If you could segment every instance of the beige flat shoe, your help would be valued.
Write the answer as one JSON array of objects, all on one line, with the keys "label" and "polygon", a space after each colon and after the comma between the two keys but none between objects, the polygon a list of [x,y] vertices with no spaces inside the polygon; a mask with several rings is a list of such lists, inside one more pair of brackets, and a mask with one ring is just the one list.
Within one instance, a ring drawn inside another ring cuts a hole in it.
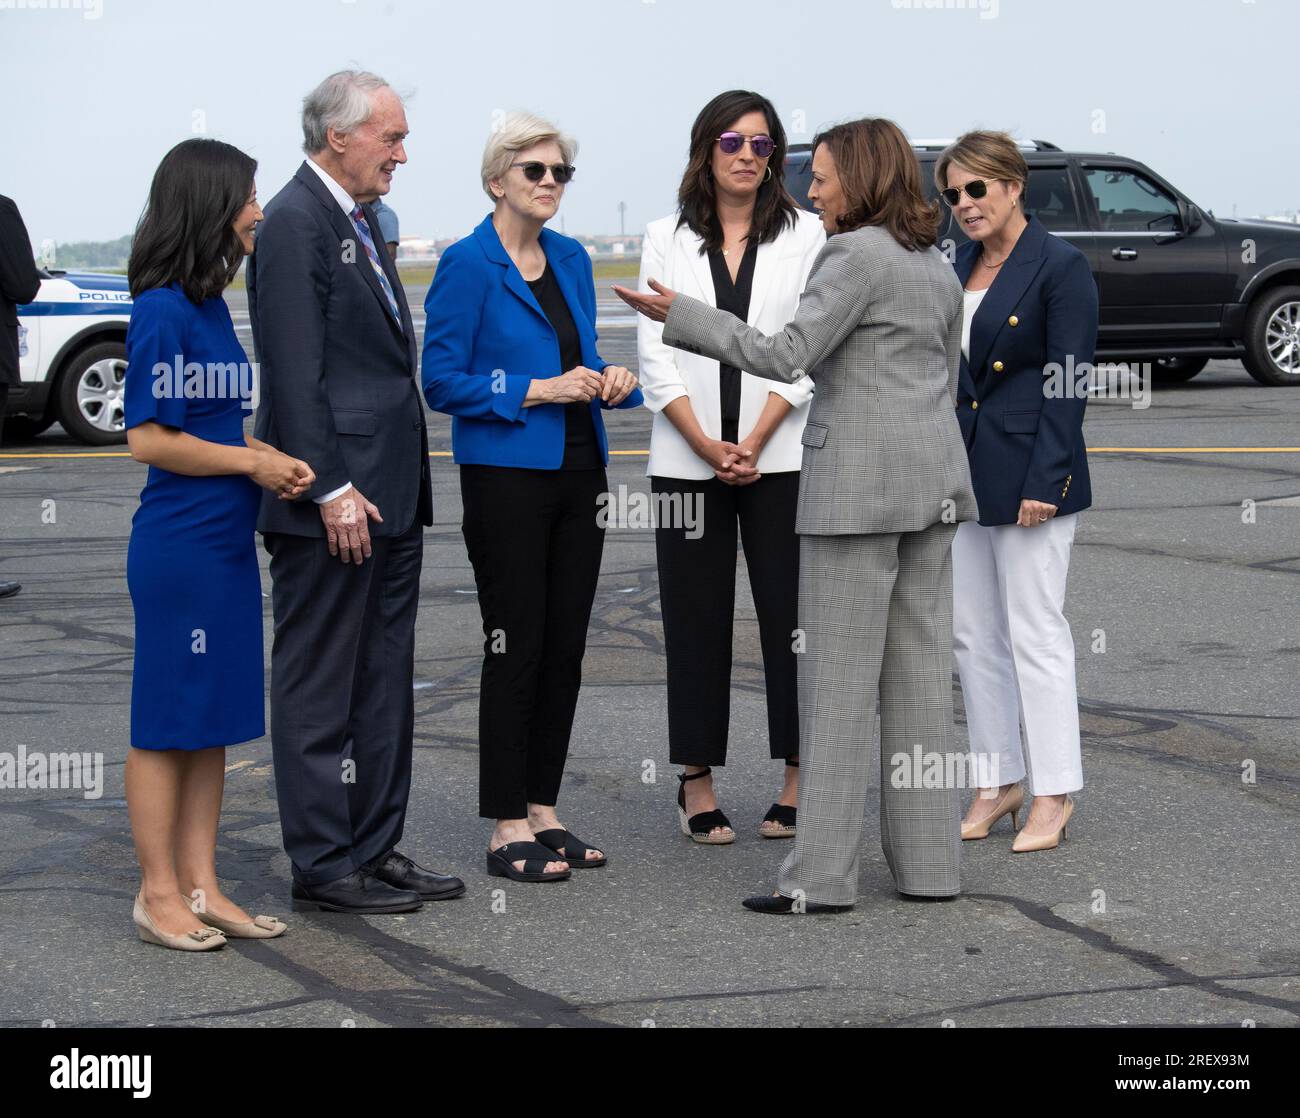
[{"label": "beige flat shoe", "polygon": [[252,921],[244,922],[229,921],[205,912],[194,913],[202,922],[232,938],[262,939],[279,937],[287,930],[287,925],[277,918],[261,915],[256,916]]},{"label": "beige flat shoe", "polygon": [[1013,852],[1030,852],[1056,848],[1065,837],[1066,826],[1072,814],[1073,801],[1067,796],[1063,809],[1059,827],[1054,831],[1039,835],[1029,835],[1023,829],[1017,834],[1012,847]]},{"label": "beige flat shoe", "polygon": [[991,815],[974,823],[961,825],[961,837],[963,841],[979,840],[987,838],[993,825],[1005,815],[1010,814],[1012,818],[1013,831],[1018,829],[1018,813],[1023,805],[1024,797],[1023,787],[1016,783],[999,798]]},{"label": "beige flat shoe", "polygon": [[174,935],[162,932],[154,923],[144,906],[141,899],[137,894],[133,909],[133,920],[137,927],[139,937],[142,941],[177,950],[197,952],[215,950],[225,945],[227,940],[220,930],[211,927],[178,935]]}]

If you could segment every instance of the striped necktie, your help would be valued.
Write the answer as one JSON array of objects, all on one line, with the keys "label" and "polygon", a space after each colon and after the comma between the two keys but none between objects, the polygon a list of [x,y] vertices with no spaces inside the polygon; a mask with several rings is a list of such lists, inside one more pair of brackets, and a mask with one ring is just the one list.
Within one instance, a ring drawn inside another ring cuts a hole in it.
[{"label": "striped necktie", "polygon": [[363,243],[368,259],[385,294],[394,317],[401,329],[401,316],[394,292],[377,254],[377,250],[361,207],[356,205],[350,215]]}]

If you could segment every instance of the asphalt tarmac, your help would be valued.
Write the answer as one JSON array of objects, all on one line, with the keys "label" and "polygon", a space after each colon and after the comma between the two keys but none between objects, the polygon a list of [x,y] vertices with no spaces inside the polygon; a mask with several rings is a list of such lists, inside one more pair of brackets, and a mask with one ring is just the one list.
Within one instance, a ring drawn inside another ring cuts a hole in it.
[{"label": "asphalt tarmac", "polygon": [[[212,956],[181,955],[138,942],[129,915],[138,880],[122,794],[128,736],[133,636],[124,555],[145,467],[74,444],[58,430],[0,451],[0,578],[23,582],[22,594],[0,602],[0,759],[19,750],[103,753],[102,796],[71,789],[0,789],[0,1025],[660,1025],[1284,1025],[1300,1021],[1300,828],[1300,391],[1257,386],[1235,362],[1218,362],[1189,385],[1156,392],[1146,409],[1124,399],[1093,400],[1086,424],[1096,505],[1080,517],[1067,603],[1078,655],[1085,777],[1067,842],[1057,851],[1013,857],[1007,820],[986,841],[964,844],[963,896],[947,904],[910,904],[895,893],[879,847],[876,802],[868,800],[858,906],[848,915],[774,919],[742,910],[742,897],[771,888],[786,845],[756,833],[781,777],[767,756],[761,661],[744,565],[740,563],[730,759],[716,786],[740,836],[732,847],[696,847],[678,833],[666,739],[663,647],[651,530],[610,529],[594,612],[560,818],[611,855],[609,866],[545,888],[488,878],[483,865],[488,827],[476,817],[476,717],[481,628],[463,541],[456,471],[445,452],[433,457],[436,525],[427,530],[417,642],[414,780],[403,850],[420,862],[466,878],[467,895],[406,916],[366,918],[290,913],[267,738],[230,749],[218,864],[226,889],[248,910],[284,916],[291,929],[274,942],[234,942]],[[610,485],[644,491],[648,412],[612,415]],[[604,356],[635,368],[635,333],[612,303],[602,308]],[[449,450],[449,421],[431,416],[434,452]]]}]

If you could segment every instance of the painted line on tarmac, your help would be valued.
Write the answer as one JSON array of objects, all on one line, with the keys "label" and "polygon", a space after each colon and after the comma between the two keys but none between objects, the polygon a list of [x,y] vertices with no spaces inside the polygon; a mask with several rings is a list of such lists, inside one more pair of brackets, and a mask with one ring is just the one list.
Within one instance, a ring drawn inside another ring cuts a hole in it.
[{"label": "painted line on tarmac", "polygon": [[[1294,447],[1091,447],[1086,450],[1090,454],[1300,454],[1300,446]],[[0,459],[24,460],[33,459],[74,459],[131,458],[130,452],[0,452]],[[610,450],[611,456],[648,456],[649,450]],[[448,458],[453,455],[450,451],[429,451],[429,457]]]}]

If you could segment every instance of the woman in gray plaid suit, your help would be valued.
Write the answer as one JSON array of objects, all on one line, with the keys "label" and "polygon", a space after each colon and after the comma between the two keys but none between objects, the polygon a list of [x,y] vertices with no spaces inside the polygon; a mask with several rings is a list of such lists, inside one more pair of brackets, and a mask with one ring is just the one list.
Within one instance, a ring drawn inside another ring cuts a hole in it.
[{"label": "woman in gray plaid suit", "polygon": [[962,329],[962,293],[951,266],[936,247],[938,207],[925,201],[918,164],[902,130],[886,119],[862,119],[831,128],[814,139],[812,200],[830,237],[812,269],[795,318],[778,334],[766,336],[735,317],[651,282],[656,296],[615,288],[627,303],[665,325],[665,343],[732,364],[758,376],[789,382],[810,375],[818,385],[805,428],[797,526],[800,539],[799,605],[801,778],[795,847],[781,867],[776,895],[749,898],[745,907],[771,913],[845,911],[854,904],[875,716],[881,723],[881,838],[899,893],[927,899],[959,893],[959,756],[953,744],[951,544],[958,522],[977,518],[967,459],[954,410]]}]

